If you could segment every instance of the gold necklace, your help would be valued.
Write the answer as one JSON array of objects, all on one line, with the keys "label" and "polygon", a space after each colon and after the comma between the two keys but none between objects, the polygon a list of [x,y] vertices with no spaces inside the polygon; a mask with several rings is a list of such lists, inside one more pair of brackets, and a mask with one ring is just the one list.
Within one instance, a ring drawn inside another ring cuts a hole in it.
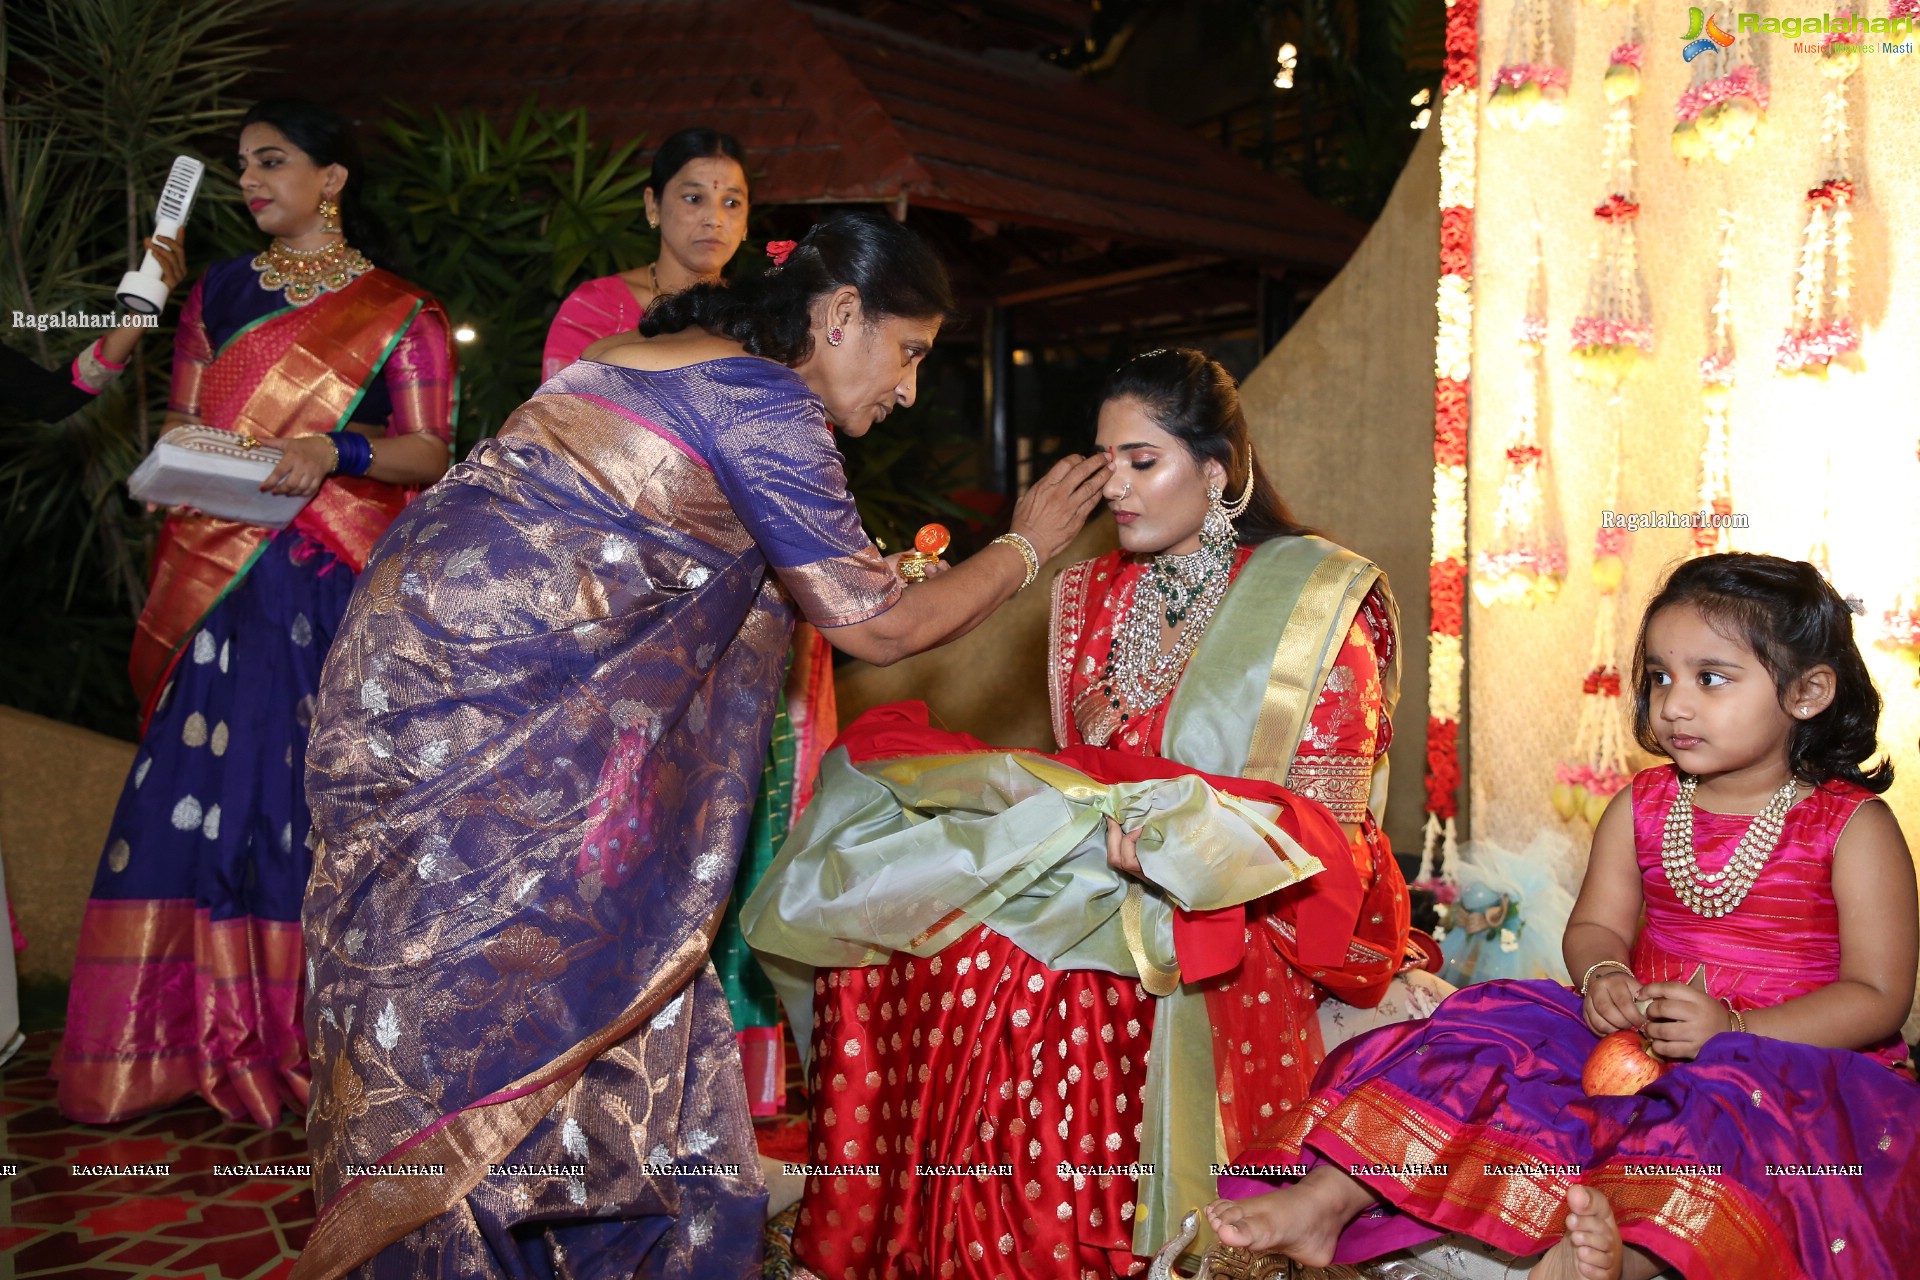
[{"label": "gold necklace", "polygon": [[300,306],[325,292],[341,290],[375,265],[343,239],[333,241],[318,250],[296,250],[277,239],[251,262],[253,269],[262,273],[258,282],[261,288],[271,292],[284,290],[286,300]]},{"label": "gold necklace", "polygon": [[1725,916],[1740,905],[1779,844],[1787,812],[1791,808],[1799,782],[1791,779],[1776,792],[1749,826],[1721,871],[1709,874],[1700,872],[1694,838],[1693,799],[1699,778],[1683,774],[1676,797],[1666,817],[1663,831],[1662,860],[1667,879],[1678,897],[1696,914],[1709,919]]}]

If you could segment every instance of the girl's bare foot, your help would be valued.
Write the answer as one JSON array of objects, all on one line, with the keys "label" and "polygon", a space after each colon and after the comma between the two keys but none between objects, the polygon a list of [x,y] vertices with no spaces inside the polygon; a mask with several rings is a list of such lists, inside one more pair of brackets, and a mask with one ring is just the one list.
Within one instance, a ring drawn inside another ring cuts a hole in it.
[{"label": "girl's bare foot", "polygon": [[1604,1197],[1582,1185],[1575,1185],[1569,1190],[1566,1233],[1528,1273],[1532,1280],[1622,1280],[1625,1248],[1609,1204]]},{"label": "girl's bare foot", "polygon": [[1279,1253],[1303,1265],[1320,1268],[1331,1264],[1341,1230],[1375,1199],[1365,1186],[1330,1165],[1318,1165],[1298,1184],[1245,1200],[1217,1200],[1205,1208],[1209,1223],[1224,1244],[1258,1253]]}]

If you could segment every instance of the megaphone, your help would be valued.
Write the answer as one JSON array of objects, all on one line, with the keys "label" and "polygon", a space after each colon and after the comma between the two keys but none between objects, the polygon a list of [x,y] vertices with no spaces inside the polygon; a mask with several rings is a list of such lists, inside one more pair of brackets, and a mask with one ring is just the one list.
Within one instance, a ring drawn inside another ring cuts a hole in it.
[{"label": "megaphone", "polygon": [[[178,156],[174,162],[158,203],[154,236],[175,239],[186,221],[204,171],[202,162],[187,156]],[[145,254],[140,267],[124,275],[116,291],[117,301],[129,311],[144,314],[158,314],[164,306],[169,293],[160,265],[150,251]]]}]

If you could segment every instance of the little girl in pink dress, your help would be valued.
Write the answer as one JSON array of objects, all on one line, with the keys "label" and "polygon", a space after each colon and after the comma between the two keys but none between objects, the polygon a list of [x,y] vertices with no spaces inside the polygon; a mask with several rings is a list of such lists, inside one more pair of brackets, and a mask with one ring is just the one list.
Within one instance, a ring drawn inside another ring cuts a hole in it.
[{"label": "little girl in pink dress", "polygon": [[[1871,764],[1881,703],[1853,641],[1849,610],[1811,565],[1760,555],[1721,555],[1683,563],[1649,606],[1635,663],[1638,738],[1674,762],[1642,772],[1605,813],[1563,947],[1580,992],[1547,981],[1489,982],[1453,994],[1428,1021],[1384,1027],[1329,1054],[1306,1105],[1260,1138],[1241,1164],[1309,1165],[1305,1178],[1276,1192],[1262,1180],[1226,1180],[1208,1216],[1226,1244],[1284,1253],[1310,1265],[1364,1261],[1453,1231],[1523,1256],[1551,1247],[1535,1276],[1647,1279],[1666,1267],[1689,1280],[1909,1276],[1920,1253],[1920,1089],[1898,1033],[1913,1000],[1917,925],[1914,867],[1891,811],[1876,796],[1893,782],[1889,763]],[[1669,1069],[1628,1096],[1586,1096],[1581,1073],[1600,1035],[1637,1028]]]}]

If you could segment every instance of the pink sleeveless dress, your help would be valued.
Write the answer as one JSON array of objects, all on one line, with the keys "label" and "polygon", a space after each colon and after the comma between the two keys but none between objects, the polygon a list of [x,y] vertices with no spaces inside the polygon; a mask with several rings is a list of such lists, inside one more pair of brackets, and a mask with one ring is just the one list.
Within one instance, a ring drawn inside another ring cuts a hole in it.
[{"label": "pink sleeveless dress", "polygon": [[[1662,836],[1666,816],[1678,793],[1678,772],[1671,766],[1645,770],[1632,783],[1636,852],[1643,876],[1645,920],[1631,957],[1636,976],[1643,982],[1694,982],[1742,1012],[1777,1005],[1835,981],[1840,975],[1839,919],[1832,883],[1832,858],[1841,833],[1861,804],[1874,798],[1873,792],[1841,780],[1828,781],[1788,812],[1778,847],[1738,909],[1718,919],[1701,918],[1680,901],[1666,877],[1662,862]],[[1701,871],[1711,874],[1724,867],[1752,819],[1745,816],[1713,814],[1695,807],[1695,851]],[[1907,1058],[1906,1045],[1895,1036],[1864,1051],[1891,1066]]]},{"label": "pink sleeveless dress", "polygon": [[[1578,993],[1552,982],[1489,982],[1459,990],[1427,1021],[1386,1026],[1329,1054],[1306,1106],[1262,1137],[1237,1163],[1263,1166],[1334,1163],[1368,1185],[1384,1202],[1347,1226],[1335,1261],[1356,1263],[1452,1232],[1525,1256],[1548,1248],[1562,1234],[1568,1188],[1581,1182],[1607,1197],[1626,1240],[1651,1251],[1688,1280],[1875,1280],[1911,1274],[1920,1250],[1920,1084],[1891,1065],[1906,1056],[1897,1039],[1856,1051],[1813,1047],[1749,1034],[1723,1033],[1635,1095],[1589,1098],[1581,1087],[1582,1068],[1597,1038],[1583,1023]],[[1678,788],[1670,764],[1640,773],[1632,787],[1636,850],[1642,873],[1647,917],[1631,958],[1642,981],[1700,980],[1743,1011],[1779,1004],[1835,980],[1841,956],[1830,865],[1841,831],[1870,793],[1852,784],[1829,781],[1789,811],[1778,848],[1739,907],[1717,921],[1700,918],[1676,898],[1661,865],[1661,832]],[[1751,819],[1696,812],[1696,856],[1708,872],[1723,865]],[[1283,1180],[1222,1179],[1223,1195],[1250,1195]]]}]

